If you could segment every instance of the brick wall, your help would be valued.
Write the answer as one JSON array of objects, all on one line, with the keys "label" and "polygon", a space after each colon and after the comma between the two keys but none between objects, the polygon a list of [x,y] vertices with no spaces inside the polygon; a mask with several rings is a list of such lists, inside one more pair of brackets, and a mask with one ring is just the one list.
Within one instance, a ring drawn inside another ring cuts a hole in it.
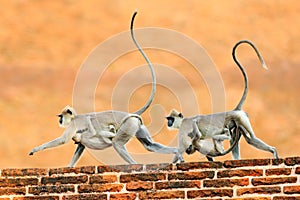
[{"label": "brick wall", "polygon": [[130,165],[102,166],[88,166],[72,168],[65,168],[43,169],[39,168],[19,169],[0,169],[0,200],[23,200],[31,199],[38,200],[43,199],[47,200],[104,199],[116,200],[143,199],[226,199],[270,200],[300,199],[300,157],[290,157],[283,159],[276,160],[270,159],[262,159],[215,162],[201,162],[183,163],[175,165],[169,164],[150,164],[144,165],[140,164]]}]

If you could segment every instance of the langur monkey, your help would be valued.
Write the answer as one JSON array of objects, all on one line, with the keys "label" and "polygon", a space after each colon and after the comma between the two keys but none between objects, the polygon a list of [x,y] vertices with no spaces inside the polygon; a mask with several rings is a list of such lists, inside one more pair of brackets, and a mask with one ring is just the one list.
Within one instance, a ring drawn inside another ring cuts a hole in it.
[{"label": "langur monkey", "polygon": [[59,124],[66,129],[63,134],[63,135],[47,143],[41,145],[31,150],[30,155],[33,155],[35,152],[67,143],[69,141],[73,138],[75,142],[79,142],[76,150],[69,164],[69,167],[73,167],[80,157],[86,147],[97,150],[101,150],[113,146],[117,153],[127,162],[131,164],[136,163],[132,157],[129,154],[125,146],[128,141],[134,136],[140,141],[145,148],[149,151],[166,154],[176,154],[181,161],[181,156],[177,148],[168,147],[153,141],[148,130],[142,121],[140,115],[145,112],[152,102],[156,91],[156,76],[153,67],[148,58],[135,39],[133,28],[133,23],[137,12],[135,12],[132,17],[130,29],[133,41],[145,59],[151,71],[152,77],[152,87],[151,94],[146,104],[140,109],[134,113],[135,114],[119,111],[107,111],[83,114],[76,114],[75,109],[69,106],[65,107],[59,115]]},{"label": "langur monkey", "polygon": [[[226,151],[220,152],[215,148],[220,148],[220,142],[213,150],[213,151],[206,154],[208,159],[212,161],[212,157],[224,155],[231,151],[234,159],[240,159],[239,143],[238,142],[242,134],[248,143],[261,150],[267,151],[273,154],[274,158],[278,159],[278,155],[275,147],[270,146],[265,143],[256,137],[250,123],[247,113],[242,110],[242,108],[248,92],[248,78],[244,69],[236,57],[235,52],[238,46],[243,43],[249,44],[255,51],[263,67],[267,70],[267,67],[263,59],[255,45],[251,42],[247,40],[242,40],[235,44],[232,53],[233,59],[243,74],[245,85],[244,91],[241,99],[235,109],[230,111],[205,115],[198,115],[191,117],[183,117],[183,115],[177,111],[173,109],[167,118],[168,127],[176,128],[179,129],[179,150],[182,155],[187,149],[187,153],[192,153],[196,150],[203,152],[206,150],[200,148],[208,145],[204,145],[205,139],[211,138],[214,141],[218,141],[218,137],[224,135],[224,130],[228,129],[231,135],[230,142],[230,146]],[[193,139],[192,143],[186,140],[190,133],[197,137],[190,137]],[[172,162],[177,162],[178,158],[176,154]],[[229,137],[225,137],[219,138],[219,142]],[[202,139],[203,141],[199,144]]]}]

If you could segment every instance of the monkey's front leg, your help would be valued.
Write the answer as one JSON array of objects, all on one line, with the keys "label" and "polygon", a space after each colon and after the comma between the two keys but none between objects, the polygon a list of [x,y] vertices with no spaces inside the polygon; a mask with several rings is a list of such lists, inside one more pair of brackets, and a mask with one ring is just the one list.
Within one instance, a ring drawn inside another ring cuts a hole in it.
[{"label": "monkey's front leg", "polygon": [[67,141],[64,137],[60,137],[58,138],[57,138],[47,143],[45,143],[39,146],[34,148],[30,151],[29,155],[33,155],[36,152],[49,148],[55,147],[66,143]]},{"label": "monkey's front leg", "polygon": [[79,143],[73,156],[68,166],[69,167],[73,167],[81,156],[85,148],[85,146],[80,143]]}]

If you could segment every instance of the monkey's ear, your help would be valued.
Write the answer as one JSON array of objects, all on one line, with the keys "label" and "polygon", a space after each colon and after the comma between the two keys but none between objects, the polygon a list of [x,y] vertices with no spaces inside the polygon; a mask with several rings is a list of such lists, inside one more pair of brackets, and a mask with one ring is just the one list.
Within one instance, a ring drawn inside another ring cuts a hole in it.
[{"label": "monkey's ear", "polygon": [[180,112],[178,116],[181,118],[183,118],[182,112],[181,114]]},{"label": "monkey's ear", "polygon": [[68,108],[66,112],[71,115],[73,114],[71,110],[69,109]]}]

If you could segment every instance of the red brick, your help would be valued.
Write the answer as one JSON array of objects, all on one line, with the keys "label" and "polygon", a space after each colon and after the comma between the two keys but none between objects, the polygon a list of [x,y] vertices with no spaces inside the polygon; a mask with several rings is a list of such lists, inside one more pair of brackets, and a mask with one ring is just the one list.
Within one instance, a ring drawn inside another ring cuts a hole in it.
[{"label": "red brick", "polygon": [[15,188],[0,188],[0,196],[5,195],[24,195],[26,194],[26,190],[25,187],[19,187]]},{"label": "red brick", "polygon": [[266,170],[266,174],[267,176],[274,175],[290,175],[291,173],[291,168],[278,168],[276,169],[268,169]]},{"label": "red brick", "polygon": [[190,171],[186,172],[179,172],[169,173],[168,176],[168,180],[178,179],[181,180],[198,180],[208,178],[213,178],[215,172],[213,171],[197,171],[195,172]]},{"label": "red brick", "polygon": [[271,178],[254,178],[252,179],[252,183],[254,186],[261,185],[273,185],[287,183],[296,183],[297,179],[297,177],[279,177],[273,178],[269,177]]},{"label": "red brick", "polygon": [[146,167],[146,170],[147,172],[152,171],[163,171],[161,170],[169,171],[173,169],[173,164],[167,163],[161,163],[159,164],[148,164],[144,167]]},{"label": "red brick", "polygon": [[120,192],[122,190],[123,186],[123,184],[112,183],[108,183],[106,184],[90,184],[78,185],[78,193],[84,193],[101,192]]},{"label": "red brick", "polygon": [[218,178],[231,177],[238,176],[236,177],[253,176],[263,176],[263,170],[259,169],[239,169],[235,170],[223,170],[218,172],[217,175]]},{"label": "red brick", "polygon": [[176,165],[177,169],[178,170],[182,170],[184,171],[198,169],[217,168],[222,168],[222,163],[220,162],[187,162],[183,163],[179,163]]},{"label": "red brick", "polygon": [[148,190],[153,189],[154,182],[153,184],[153,182],[149,182],[140,181],[136,182],[130,182],[126,183],[126,188],[128,191],[137,190]]},{"label": "red brick", "polygon": [[54,168],[49,170],[49,174],[50,176],[54,174],[62,174],[73,173],[77,174],[81,173],[88,174],[94,174],[96,170],[96,167],[94,166],[84,166],[82,167],[75,167],[77,168],[70,167],[58,168]]},{"label": "red brick", "polygon": [[98,173],[111,172],[129,172],[127,173],[135,172],[139,172],[143,170],[143,164],[131,164],[129,165],[107,165],[109,166],[104,165],[98,166]]},{"label": "red brick", "polygon": [[260,166],[269,165],[271,164],[271,160],[269,159],[251,159],[247,160],[230,160],[224,161],[223,165],[225,166],[223,167],[230,168],[240,167],[253,166]]},{"label": "red brick", "polygon": [[14,197],[13,200],[59,200],[59,196],[55,196],[54,195],[50,196],[30,196],[20,197],[22,196],[18,197]]},{"label": "red brick", "polygon": [[137,173],[133,174],[121,174],[120,179],[120,181],[121,183],[133,181],[151,181],[166,180],[166,174],[164,173]]},{"label": "red brick", "polygon": [[0,187],[13,187],[22,186],[33,185],[37,185],[38,183],[38,179],[36,178],[0,178]]},{"label": "red brick", "polygon": [[211,197],[215,197],[219,196],[222,197],[226,196],[231,197],[233,196],[233,190],[231,189],[208,189],[206,190],[195,190],[187,191],[187,197],[190,198],[198,198]]},{"label": "red brick", "polygon": [[225,187],[242,186],[246,186],[249,185],[249,179],[247,178],[244,178],[240,179],[222,179],[206,180],[203,181],[203,186],[206,187],[218,187],[216,188]]},{"label": "red brick", "polygon": [[295,171],[296,174],[300,174],[300,167],[297,167]]},{"label": "red brick", "polygon": [[120,193],[118,194],[110,194],[110,198],[108,199],[113,200],[135,200],[137,196],[137,194],[133,193]]},{"label": "red brick", "polygon": [[284,186],[283,191],[284,193],[289,194],[300,194],[300,185],[296,185],[294,186]]},{"label": "red brick", "polygon": [[283,163],[284,163],[284,159],[280,158],[278,159],[272,159],[271,161],[272,165],[279,165]]},{"label": "red brick", "polygon": [[185,181],[170,181],[156,182],[155,185],[155,189],[161,190],[163,189],[167,189],[184,188],[200,188],[201,186],[201,182],[199,181],[189,181],[183,180]]},{"label": "red brick", "polygon": [[300,157],[287,157],[289,158],[285,158],[284,163],[289,166],[297,165],[298,164],[299,166],[300,162]]},{"label": "red brick", "polygon": [[241,198],[236,198],[224,199],[227,200],[271,200],[271,197],[245,197]]},{"label": "red brick", "polygon": [[281,188],[279,186],[277,187],[259,187],[243,188],[237,189],[237,195],[240,196],[246,194],[272,194],[279,193],[281,192]]},{"label": "red brick", "polygon": [[91,176],[90,179],[90,184],[108,183],[112,183],[117,181],[117,176],[115,175],[93,175],[95,176]]},{"label": "red brick", "polygon": [[0,197],[0,200],[12,200],[10,198]]},{"label": "red brick", "polygon": [[75,184],[86,183],[88,180],[88,176],[84,175],[80,175],[76,176],[67,176],[49,177],[42,177],[41,182],[43,185],[50,184]]},{"label": "red brick", "polygon": [[58,193],[75,192],[75,190],[74,185],[60,185],[56,186],[50,185],[52,186],[39,186],[29,187],[29,191],[27,191],[31,194],[38,195],[54,193]]},{"label": "red brick", "polygon": [[27,176],[44,176],[48,174],[48,170],[46,169],[32,168],[29,168],[25,169],[3,169],[1,175],[2,176],[10,176],[14,177]]},{"label": "red brick", "polygon": [[185,196],[184,191],[175,191],[169,190],[171,191],[150,191],[140,192],[139,195],[139,199],[169,199],[173,199],[184,198]]},{"label": "red brick", "polygon": [[300,200],[300,196],[275,196],[274,195],[273,200]]},{"label": "red brick", "polygon": [[81,194],[77,195],[64,195],[62,198],[62,200],[107,200],[108,198],[107,199],[107,194]]}]

